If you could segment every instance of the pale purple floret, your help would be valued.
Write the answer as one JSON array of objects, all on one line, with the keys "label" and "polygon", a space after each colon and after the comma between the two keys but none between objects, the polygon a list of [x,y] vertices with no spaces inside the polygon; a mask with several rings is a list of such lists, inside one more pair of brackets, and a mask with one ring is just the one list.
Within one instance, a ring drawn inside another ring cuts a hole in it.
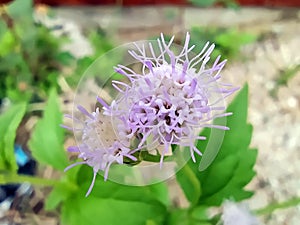
[{"label": "pale purple floret", "polygon": [[[80,140],[80,144],[77,146],[72,146],[68,147],[68,152],[78,152],[78,158],[84,159],[83,161],[74,163],[65,169],[65,171],[77,165],[86,164],[92,167],[94,173],[92,182],[89,189],[86,194],[87,197],[93,188],[96,176],[99,171],[104,171],[104,180],[107,180],[108,176],[108,172],[110,167],[113,163],[123,164],[123,158],[126,157],[130,159],[135,161],[137,159],[131,155],[132,152],[129,147],[129,140],[125,137],[121,139],[116,137],[116,135],[113,131],[111,122],[110,117],[100,114],[98,107],[94,113],[90,113],[85,109],[81,106],[78,106],[78,110],[85,115],[86,119],[82,121],[78,120],[80,119],[73,118],[77,123],[81,123],[81,128],[77,128],[77,130],[82,132],[82,140]],[[72,129],[67,127],[63,125],[66,129]],[[72,118],[70,115],[66,115],[67,117]],[[103,103],[102,101],[99,102]]]},{"label": "pale purple floret", "polygon": [[212,125],[210,122],[215,118],[231,115],[231,113],[222,113],[226,108],[217,104],[222,102],[224,98],[235,92],[238,88],[231,88],[231,85],[219,83],[220,73],[226,62],[226,61],[219,62],[220,57],[218,57],[211,68],[208,68],[207,63],[214,48],[214,44],[210,45],[208,42],[200,53],[190,59],[190,53],[194,46],[189,47],[190,36],[187,32],[184,48],[177,56],[170,49],[173,39],[167,44],[164,39],[163,34],[157,41],[160,51],[157,56],[150,42],[149,45],[150,54],[146,55],[145,46],[140,47],[136,45],[137,51],[129,51],[130,55],[143,65],[142,73],[140,74],[122,65],[116,66],[115,71],[127,77],[130,83],[128,84],[118,81],[113,81],[113,86],[121,93],[118,98],[111,103],[110,107],[104,106],[104,114],[117,118],[127,127],[127,137],[130,138],[138,134],[142,136],[140,139],[139,148],[146,146],[146,142],[149,137],[161,145],[165,146],[164,150],[161,154],[161,164],[164,156],[172,144],[190,147],[191,158],[195,161],[194,151],[201,156],[201,152],[196,148],[195,143],[198,140],[204,140],[205,138],[198,135],[200,129],[206,127],[228,130],[229,128],[225,126]]}]

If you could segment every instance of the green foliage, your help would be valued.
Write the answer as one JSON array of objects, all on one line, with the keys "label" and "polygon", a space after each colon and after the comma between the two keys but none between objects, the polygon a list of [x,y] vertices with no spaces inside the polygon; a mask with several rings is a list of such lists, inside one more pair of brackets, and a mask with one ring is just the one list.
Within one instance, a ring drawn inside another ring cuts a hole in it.
[{"label": "green foliage", "polygon": [[[61,68],[67,57],[71,59],[71,55],[60,50],[61,45],[65,40],[61,38],[54,37],[51,33],[49,29],[35,22],[33,18],[33,11],[32,0],[15,0],[5,8],[2,9],[0,25],[0,38],[1,42],[0,53],[0,77],[1,83],[0,100],[7,97],[14,102],[25,101],[38,101],[46,99],[50,89],[54,87],[58,90],[60,88],[57,81]],[[62,63],[62,55],[65,60]]]},{"label": "green foliage", "polygon": [[[102,55],[114,47],[111,40],[101,30],[90,32],[88,37],[94,49],[93,55],[76,59],[68,52],[62,51],[62,45],[68,40],[64,37],[54,37],[49,29],[37,22],[33,18],[33,11],[32,0],[15,0],[6,7],[1,8],[0,33],[0,39],[1,43],[0,48],[0,102],[5,96],[14,102],[26,101],[35,102],[46,100],[50,90],[54,88],[60,93],[61,89],[58,83],[59,76],[66,76],[67,83],[72,87],[76,87],[79,81],[88,67],[98,59]],[[112,74],[105,74],[106,68],[111,68],[120,62],[123,56],[120,54],[112,58],[103,58],[101,61],[101,67],[94,71],[91,76],[96,77],[97,82],[103,83]],[[68,67],[69,75],[62,73],[63,67]],[[112,79],[120,79],[120,75],[116,74]]]},{"label": "green foliage", "polygon": [[271,89],[270,94],[273,97],[277,97],[277,95],[279,88],[283,86],[287,86],[289,81],[295,77],[300,70],[300,64],[295,64],[297,65],[291,66],[285,69],[280,71],[276,79],[275,80],[275,85],[273,89]]},{"label": "green foliage", "polygon": [[212,6],[216,4],[221,4],[227,7],[233,8],[237,8],[238,6],[238,5],[235,0],[189,0],[193,5],[201,7],[208,7]]},{"label": "green foliage", "polygon": [[65,187],[64,183],[61,183],[61,185],[55,186],[51,192],[48,196],[46,200],[45,207],[46,210],[53,210],[59,206],[59,204],[68,199],[72,193],[72,190],[66,186]]},{"label": "green foliage", "polygon": [[281,71],[281,72],[276,80],[276,84],[279,86],[286,86],[289,80],[293,78],[297,73],[298,72],[300,71],[300,64],[298,64],[296,65],[291,67],[286,69],[286,70]]},{"label": "green foliage", "polygon": [[196,27],[191,28],[191,38],[190,45],[196,45],[194,52],[200,52],[203,47],[207,41],[215,44],[215,49],[211,56],[212,60],[209,62],[213,62],[217,56],[222,55],[222,58],[227,59],[233,59],[238,57],[240,49],[243,45],[251,43],[255,41],[257,37],[253,35],[248,33],[244,33],[240,32],[235,29],[214,28],[208,27],[209,28]]},{"label": "green foliage", "polygon": [[92,196],[88,198],[83,198],[79,195],[73,197],[68,199],[64,204],[62,214],[63,220],[66,224],[79,225],[85,224],[98,225],[101,220],[101,224],[106,225],[119,224],[121,220],[123,225],[130,225],[134,224],[139,225],[144,225],[149,220],[155,221],[155,224],[163,224],[163,218],[165,213],[165,209],[161,205],[152,202],[150,203],[142,201],[123,200],[116,198],[99,198]]},{"label": "green foliage", "polygon": [[26,110],[26,104],[22,103],[18,104],[11,107],[5,112],[1,115],[0,116],[0,170],[3,171],[16,172],[18,168],[15,157],[14,150],[14,143],[17,129],[20,123],[21,122]]},{"label": "green foliage", "polygon": [[201,187],[200,180],[199,180],[194,172],[189,165],[185,165],[181,170],[177,172],[176,177],[178,182],[180,183],[183,190],[187,198],[192,205],[196,204],[201,195]]},{"label": "green foliage", "polygon": [[[253,167],[256,161],[257,151],[249,148],[252,134],[252,126],[247,123],[248,93],[248,88],[247,84],[242,90],[240,90],[238,95],[230,105],[228,108],[228,112],[234,112],[234,115],[229,117],[226,124],[232,129],[230,131],[226,131],[219,153],[213,163],[205,170],[200,172],[198,163],[194,163],[190,160],[185,167],[189,167],[201,182],[201,195],[197,200],[199,205],[219,206],[224,199],[234,198],[237,201],[248,198],[253,194],[251,192],[244,190],[244,186],[249,183],[255,174]],[[205,151],[208,141],[199,141],[197,144],[198,149]],[[191,194],[186,191],[186,183],[179,179],[178,181],[184,190],[187,197]],[[200,134],[208,137],[207,140],[209,140],[210,133],[210,129],[206,129]],[[201,158],[197,156],[197,162],[199,162]],[[215,124],[218,124],[218,119],[216,119]]]},{"label": "green foliage", "polygon": [[[102,177],[98,175],[92,192],[86,199],[84,196],[90,184],[92,177],[92,170],[87,166],[82,166],[77,168],[76,176],[77,176],[76,184],[81,187],[74,192],[59,186],[52,192],[47,201],[47,205],[48,209],[54,208],[60,201],[62,204],[62,221],[66,224],[74,225],[89,224],[100,224],[106,225],[119,224],[122,220],[122,224],[126,224],[130,225],[135,224],[164,224],[168,201],[168,194],[165,183],[163,183],[142,187],[138,187],[122,185],[108,181],[104,182]],[[69,172],[67,172],[67,176],[69,176]]]},{"label": "green foliage", "polygon": [[88,69],[88,76],[95,78],[98,83],[102,84],[107,81],[108,78],[113,79],[120,79],[124,77],[115,73],[113,77],[108,77],[112,74],[107,74],[107,72],[112,70],[113,67],[120,63],[121,59],[123,58],[123,54],[116,55],[116,54],[111,57],[105,57],[105,54],[114,48],[114,46],[111,41],[102,30],[97,30],[89,32],[88,38],[93,48],[94,52],[91,56],[85,56],[77,60],[76,67],[74,70],[66,79],[68,83],[71,87],[76,87],[83,75],[87,75],[85,73]]},{"label": "green foliage", "polygon": [[29,146],[35,159],[40,163],[50,165],[56,169],[63,170],[67,166],[68,162],[65,151],[63,146],[64,140],[64,130],[59,126],[62,122],[62,114],[60,110],[59,111],[59,106],[56,92],[53,88],[50,93],[49,99],[46,106],[44,111],[43,118],[38,121],[32,133],[31,138],[29,142]]},{"label": "green foliage", "polygon": [[167,225],[212,225],[214,224],[210,222],[208,217],[206,213],[207,208],[205,207],[198,207],[194,209],[193,208],[187,209],[176,209],[172,211],[169,213]]},{"label": "green foliage", "polygon": [[9,15],[15,19],[21,20],[25,20],[25,22],[30,21],[32,20],[33,8],[33,2],[30,0],[15,0],[8,5],[8,11]]}]

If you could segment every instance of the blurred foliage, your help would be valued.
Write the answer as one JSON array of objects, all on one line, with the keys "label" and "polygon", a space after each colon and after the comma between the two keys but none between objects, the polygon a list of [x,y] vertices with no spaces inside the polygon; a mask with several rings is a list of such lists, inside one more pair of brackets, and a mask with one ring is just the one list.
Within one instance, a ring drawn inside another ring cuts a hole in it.
[{"label": "blurred foliage", "polygon": [[33,131],[31,135],[31,138],[28,144],[32,153],[33,157],[37,160],[42,164],[47,164],[51,165],[55,169],[63,171],[68,163],[67,156],[63,146],[64,140],[64,130],[58,125],[62,123],[62,118],[63,116],[59,108],[58,98],[55,89],[51,89],[48,101],[43,113],[43,118],[39,120],[35,126]]},{"label": "blurred foliage", "polygon": [[300,70],[300,64],[295,64],[297,65],[293,65],[285,69],[280,70],[278,75],[276,79],[275,80],[275,84],[273,88],[269,92],[272,97],[277,98],[278,91],[280,87],[285,86],[287,86],[289,81],[294,77],[297,75]]},{"label": "blurred foliage", "polygon": [[23,117],[25,113],[26,107],[27,106],[23,103],[19,104],[17,104],[11,107],[6,111],[2,114],[0,116],[0,167],[0,171],[15,172],[18,170],[14,152],[14,148],[15,140],[17,129],[22,120]]},{"label": "blurred foliage", "polygon": [[[66,80],[71,87],[76,87],[84,74],[89,67],[98,59],[105,53],[115,48],[111,41],[106,35],[104,31],[98,28],[97,30],[89,32],[87,37],[92,46],[93,50],[93,54],[91,55],[80,58],[76,61],[76,66],[72,72],[66,78]],[[95,71],[88,75],[93,77],[100,83],[104,81],[108,75],[104,73],[107,71],[103,66],[112,68],[124,56],[120,55],[117,55],[121,58],[112,58],[105,62],[101,60],[101,70]],[[95,68],[99,69],[97,66]]]},{"label": "blurred foliage", "polygon": [[190,44],[196,46],[193,51],[196,52],[201,52],[202,48],[208,41],[215,44],[215,48],[211,55],[211,63],[217,58],[217,56],[221,55],[223,59],[235,59],[240,58],[240,50],[242,46],[254,42],[258,39],[255,35],[238,31],[237,29],[229,28],[220,28],[206,27],[208,28],[200,27],[193,27],[191,30],[191,39]]},{"label": "blurred foliage", "polygon": [[[32,102],[45,101],[51,89],[55,88],[60,94],[61,88],[58,81],[60,76],[65,77],[67,82],[71,87],[75,88],[87,68],[99,57],[114,47],[111,41],[102,30],[88,32],[88,39],[92,46],[94,51],[92,55],[83,57],[78,59],[72,56],[70,52],[62,50],[62,45],[70,41],[67,36],[54,36],[50,29],[39,23],[34,20],[32,0],[16,0],[7,6],[1,7],[0,34],[0,101],[7,96],[13,102],[22,102],[20,101]],[[98,73],[93,76],[100,81],[105,80],[107,75]],[[112,59],[104,64],[108,66],[116,65],[117,60],[121,59],[121,54],[119,59]],[[64,68],[69,68],[67,74],[64,74]]]},{"label": "blurred foliage", "polygon": [[53,87],[60,90],[57,80],[64,62],[66,63],[73,58],[69,53],[60,51],[61,45],[67,40],[64,38],[59,38],[55,37],[51,34],[50,30],[42,25],[35,22],[33,16],[33,8],[31,0],[16,0],[6,7],[1,7],[0,36],[1,45],[0,52],[0,100],[7,96],[12,102],[29,101],[40,101],[46,98],[50,89]]},{"label": "blurred foliage", "polygon": [[[240,31],[234,28],[228,28],[206,27],[195,27],[197,26],[191,28],[190,33],[190,39],[189,46],[196,45],[192,52],[197,53],[201,52],[201,51],[207,42],[215,45],[214,51],[211,53],[210,58],[211,58],[208,64],[212,65],[217,57],[220,55],[223,57],[220,59],[226,59],[230,61],[243,59],[243,55],[241,53],[241,48],[245,45],[253,43],[258,39],[257,35]],[[183,39],[175,39],[174,43],[180,45],[178,46],[183,46],[185,41],[185,35]],[[168,35],[164,35],[164,39],[168,42],[171,40],[172,36]],[[151,40],[155,40],[159,38],[158,35],[150,38]],[[176,48],[172,51],[179,51]],[[247,59],[245,55],[244,59]]]},{"label": "blurred foliage", "polygon": [[233,8],[237,8],[238,7],[238,3],[234,0],[189,0],[193,5],[201,7],[209,7],[213,6],[217,4],[219,5],[223,5],[227,7]]}]

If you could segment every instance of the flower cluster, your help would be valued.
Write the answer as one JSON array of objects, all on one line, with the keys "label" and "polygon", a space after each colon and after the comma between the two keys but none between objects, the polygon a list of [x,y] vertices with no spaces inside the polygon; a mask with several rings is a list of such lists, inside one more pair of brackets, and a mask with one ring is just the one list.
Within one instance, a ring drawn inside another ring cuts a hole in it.
[{"label": "flower cluster", "polygon": [[[108,170],[112,163],[123,164],[123,157],[127,157],[133,160],[137,160],[132,154],[140,150],[147,150],[147,141],[150,137],[153,143],[164,146],[164,150],[160,152],[161,158],[160,163],[162,167],[164,156],[172,144],[189,147],[192,159],[195,161],[194,153],[201,155],[200,150],[195,145],[196,140],[202,140],[206,138],[199,135],[199,130],[205,127],[227,130],[229,127],[214,125],[209,122],[216,118],[230,115],[230,113],[223,113],[225,107],[219,104],[228,96],[237,90],[230,85],[219,83],[220,73],[226,61],[219,62],[219,56],[210,68],[207,65],[215,45],[207,43],[199,54],[191,56],[194,46],[189,47],[190,36],[187,32],[185,44],[177,56],[171,49],[173,38],[167,44],[162,34],[157,41],[159,53],[155,53],[154,47],[149,42],[147,54],[144,46],[140,47],[136,45],[136,51],[129,51],[130,55],[142,65],[142,69],[139,73],[126,66],[119,65],[115,68],[116,72],[128,78],[129,82],[113,81],[112,86],[119,91],[119,96],[108,105],[105,101],[98,97],[98,102],[102,105],[103,114],[99,114],[99,109],[90,114],[79,105],[78,109],[86,116],[82,129],[82,144],[78,147],[73,146],[68,150],[77,151],[84,162],[79,162],[90,165],[94,170],[94,177],[91,187],[99,170],[105,171],[105,180],[107,176]],[[111,117],[115,121],[116,127],[111,122]],[[139,143],[134,145],[131,143]]]},{"label": "flower cluster", "polygon": [[[124,66],[120,65],[115,68],[117,72],[129,78],[130,84],[114,81],[113,84],[116,89],[121,92],[120,97],[112,102],[111,106],[108,107],[104,106],[105,114],[117,118],[128,128],[128,138],[141,133],[143,138],[140,141],[139,146],[141,149],[150,135],[152,139],[160,144],[165,146],[165,150],[161,153],[161,164],[164,155],[172,144],[190,147],[191,158],[195,161],[194,152],[201,155],[201,152],[195,147],[195,141],[206,139],[203,137],[199,136],[197,131],[204,127],[213,127],[226,130],[229,128],[222,126],[217,126],[207,123],[217,117],[230,115],[230,113],[221,113],[226,107],[216,106],[218,102],[228,95],[232,94],[236,89],[235,88],[229,89],[217,85],[217,80],[220,79],[220,72],[224,66],[226,61],[219,62],[220,57],[217,58],[212,68],[205,68],[215,45],[207,43],[199,54],[189,60],[189,54],[194,47],[189,47],[190,36],[187,33],[184,47],[179,55],[175,55],[170,49],[173,39],[167,44],[164,39],[163,34],[158,42],[161,51],[159,55],[155,55],[155,51],[150,43],[149,48],[151,55],[147,57],[144,45],[142,49],[136,45],[138,53],[131,51],[129,53],[144,66],[141,75]],[[214,102],[212,102],[213,95],[220,97]],[[195,69],[200,63],[200,69]],[[168,63],[167,57],[170,59]]]}]

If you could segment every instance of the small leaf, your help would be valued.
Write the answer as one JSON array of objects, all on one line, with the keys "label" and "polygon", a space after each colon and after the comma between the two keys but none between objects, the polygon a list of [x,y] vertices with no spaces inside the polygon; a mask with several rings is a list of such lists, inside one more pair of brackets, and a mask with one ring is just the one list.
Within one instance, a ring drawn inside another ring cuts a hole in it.
[{"label": "small leaf", "polygon": [[39,162],[48,165],[50,165],[56,169],[63,170],[68,164],[66,153],[63,146],[64,138],[64,130],[59,126],[62,122],[62,114],[59,109],[58,101],[56,91],[53,89],[50,94],[47,104],[45,108],[43,118],[37,122],[29,142],[29,146],[32,152],[34,158]]},{"label": "small leaf", "polygon": [[14,152],[14,148],[16,133],[18,127],[20,123],[21,122],[26,110],[26,104],[22,103],[21,104],[15,105],[11,107],[5,112],[0,116],[0,170],[8,170],[11,172],[16,172],[18,168],[16,161]]}]

